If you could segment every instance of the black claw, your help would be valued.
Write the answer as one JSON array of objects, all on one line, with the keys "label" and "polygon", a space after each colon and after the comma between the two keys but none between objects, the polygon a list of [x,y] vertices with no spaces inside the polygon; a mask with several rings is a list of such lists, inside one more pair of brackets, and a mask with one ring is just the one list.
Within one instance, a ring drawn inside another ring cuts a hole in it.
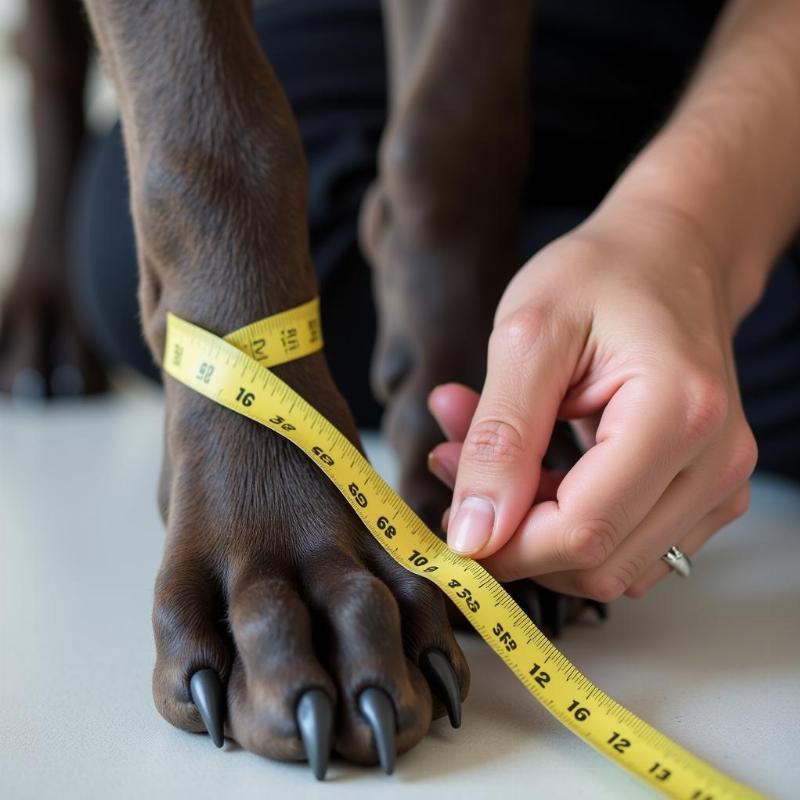
[{"label": "black claw", "polygon": [[320,689],[312,689],[305,692],[300,699],[296,712],[296,719],[298,728],[305,747],[306,755],[317,780],[323,780],[327,771],[330,753],[334,713],[333,703],[327,693]]},{"label": "black claw", "polygon": [[554,636],[559,637],[567,625],[570,598],[564,595],[558,594],[556,600],[556,613],[557,617],[556,628],[557,632]]},{"label": "black claw", "polygon": [[592,600],[587,600],[587,605],[594,610],[600,620],[606,620],[608,617],[608,610],[606,604],[598,601]]},{"label": "black claw", "polygon": [[539,587],[540,594],[543,624],[553,638],[558,638],[566,624],[567,610],[567,598],[564,596],[543,587]]},{"label": "black claw", "polygon": [[537,589],[534,587],[526,594],[526,609],[531,619],[537,627],[541,627],[543,618],[541,603]]},{"label": "black claw", "polygon": [[80,370],[72,364],[66,363],[57,365],[53,370],[50,377],[50,386],[52,394],[58,397],[62,396],[67,397],[78,397],[84,393],[85,389],[85,384],[83,376]]},{"label": "black claw", "polygon": [[522,579],[506,585],[507,590],[522,608],[536,626],[541,628],[543,624],[543,619],[542,604],[540,598],[541,587],[529,579]]},{"label": "black claw", "polygon": [[373,738],[381,766],[387,775],[391,775],[394,770],[396,755],[396,721],[394,708],[391,700],[385,691],[371,687],[362,691],[358,698],[358,708],[367,721],[373,733]]},{"label": "black claw", "polygon": [[224,713],[224,700],[222,684],[218,674],[213,669],[205,668],[194,673],[190,680],[190,691],[191,697],[212,740],[217,747],[221,748],[224,743],[223,731]]},{"label": "black claw", "polygon": [[456,673],[450,661],[441,651],[434,649],[429,649],[420,656],[419,665],[432,691],[445,707],[452,727],[458,729],[461,725],[462,709],[460,695],[460,689]]}]

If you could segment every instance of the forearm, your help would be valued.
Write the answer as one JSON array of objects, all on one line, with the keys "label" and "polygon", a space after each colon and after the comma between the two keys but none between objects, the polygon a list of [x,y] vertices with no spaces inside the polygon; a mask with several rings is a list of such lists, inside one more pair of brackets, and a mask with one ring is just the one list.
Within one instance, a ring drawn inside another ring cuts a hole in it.
[{"label": "forearm", "polygon": [[645,205],[673,218],[683,230],[713,252],[713,261],[718,264],[733,315],[739,319],[757,302],[773,262],[800,224],[800,46],[800,4],[793,0],[732,0],[720,19],[696,75],[670,120],[618,181],[604,205],[608,207],[621,203]]},{"label": "forearm", "polygon": [[534,3],[529,0],[510,0],[498,6],[478,0],[446,0],[432,5],[396,0],[384,0],[392,82],[392,109],[381,151],[380,166],[383,186],[396,206],[418,217],[414,222],[443,231],[455,224],[460,226],[471,208],[485,218],[485,204],[513,219],[526,171],[529,143],[529,55]]},{"label": "forearm", "polygon": [[141,277],[140,297],[146,334],[156,355],[160,354],[166,309],[174,311],[221,333],[243,323],[310,299],[317,287],[309,256],[306,214],[306,172],[301,140],[287,100],[256,38],[249,1],[175,0],[170,3],[138,3],[127,0],[85,0],[94,31],[120,101]]},{"label": "forearm", "polygon": [[84,85],[89,49],[89,40],[79,3],[61,0],[28,0],[26,19],[19,40],[19,52],[27,63],[31,77],[32,121],[35,173],[34,199],[25,249],[21,263],[22,269],[35,271],[38,278],[52,282],[63,281],[65,260],[63,252],[68,202],[71,193],[73,176],[84,138]]},{"label": "forearm", "polygon": [[218,3],[213,0],[175,0],[170,4],[150,3],[144,5],[126,0],[84,0],[104,64],[117,92],[129,154],[140,156],[139,150],[162,152],[169,148],[201,148],[210,155],[225,148],[238,132],[226,130],[224,123],[235,121],[243,125],[255,108],[285,103],[282,93],[255,36],[250,0],[232,0],[228,3]]}]

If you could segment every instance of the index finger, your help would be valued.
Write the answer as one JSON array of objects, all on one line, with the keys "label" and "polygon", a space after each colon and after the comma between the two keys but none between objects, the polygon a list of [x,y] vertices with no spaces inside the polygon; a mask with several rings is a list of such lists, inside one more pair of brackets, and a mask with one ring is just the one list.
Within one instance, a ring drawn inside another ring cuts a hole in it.
[{"label": "index finger", "polygon": [[570,569],[590,569],[602,565],[652,509],[692,455],[693,450],[687,446],[686,404],[680,390],[638,376],[626,382],[613,396],[604,410],[597,433],[597,442],[580,458],[561,483],[555,501],[534,505],[506,546],[486,563],[487,567],[506,579],[528,577]]}]

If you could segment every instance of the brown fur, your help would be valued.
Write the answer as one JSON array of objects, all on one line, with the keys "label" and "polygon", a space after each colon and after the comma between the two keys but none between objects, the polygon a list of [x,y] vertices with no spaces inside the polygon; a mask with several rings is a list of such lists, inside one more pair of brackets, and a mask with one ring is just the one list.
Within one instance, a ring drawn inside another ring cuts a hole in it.
[{"label": "brown fur", "polygon": [[[415,663],[421,651],[436,645],[450,656],[466,693],[469,671],[451,632],[441,596],[390,562],[325,478],[289,444],[166,379],[166,444],[161,500],[167,526],[167,542],[156,590],[154,617],[157,645],[154,692],[159,711],[176,726],[197,730],[202,726],[188,695],[187,681],[198,666],[218,669],[228,685],[228,732],[247,748],[274,758],[302,758],[303,752],[294,721],[295,706],[302,692],[318,686],[337,699],[336,751],[352,761],[375,762],[370,730],[356,708],[356,696],[367,685],[381,686],[391,695],[398,717],[398,749],[409,749],[427,732],[433,709],[430,692]],[[157,359],[163,346],[165,314],[168,309],[219,333],[307,300],[317,292],[305,225],[306,175],[301,143],[285,98],[255,40],[246,5],[183,0],[168,4],[100,0],[87,3],[95,33],[121,102],[141,274],[140,297],[146,337]],[[283,377],[357,443],[355,426],[319,354],[278,369]]]},{"label": "brown fur", "polygon": [[[390,560],[319,471],[285,441],[166,378],[165,452],[158,501],[168,530],[152,613],[158,654],[152,683],[157,707],[167,720],[186,730],[203,730],[187,686],[197,668],[216,668],[228,687],[228,733],[253,752],[284,760],[304,757],[293,714],[301,693],[319,687],[337,699],[336,751],[354,762],[376,761],[370,730],[356,709],[356,695],[367,686],[380,686],[391,696],[398,718],[398,749],[407,750],[424,736],[437,707],[416,664],[420,653],[434,646],[450,656],[466,696],[469,670],[452,634],[441,593]],[[380,327],[373,382],[388,404],[386,430],[400,458],[403,493],[429,521],[437,523],[449,495],[425,470],[425,454],[441,438],[424,406],[429,389],[445,379],[480,385],[493,309],[513,269],[519,197],[527,161],[527,62],[532,9],[529,0],[509,0],[500,6],[480,0],[386,0],[393,52],[393,112],[382,150],[380,178],[368,196],[362,221],[363,245],[373,263]],[[306,228],[306,171],[302,147],[288,103],[256,41],[246,0],[86,0],[91,26],[120,100],[140,270],[140,301],[145,336],[156,360],[161,358],[168,309],[218,334],[307,300],[317,293]],[[320,354],[278,368],[279,374],[357,443],[357,430]],[[85,69],[85,49],[72,74],[42,60],[43,75],[64,74],[72,121]],[[44,149],[61,147],[60,164],[69,163],[83,127],[66,125],[65,143],[36,128]],[[62,0],[32,0],[32,7],[50,11],[50,32]],[[48,41],[40,21],[38,42]]]}]

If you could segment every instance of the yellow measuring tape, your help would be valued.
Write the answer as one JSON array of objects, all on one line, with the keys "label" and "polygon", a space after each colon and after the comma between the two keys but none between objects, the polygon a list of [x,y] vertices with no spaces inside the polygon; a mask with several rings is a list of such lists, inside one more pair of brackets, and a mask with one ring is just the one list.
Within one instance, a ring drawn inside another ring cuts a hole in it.
[{"label": "yellow measuring tape", "polygon": [[269,428],[297,445],[331,480],[382,547],[403,567],[435,583],[457,606],[473,626],[534,697],[578,737],[667,796],[687,800],[722,800],[726,798],[759,798],[764,796],[719,772],[644,722],[591,683],[540,631],[504,589],[479,563],[453,553],[388,485],[350,441],[318,411],[267,368],[316,352],[323,346],[317,299],[235,331],[224,339],[169,314],[163,368],[172,377],[210,399]]}]

